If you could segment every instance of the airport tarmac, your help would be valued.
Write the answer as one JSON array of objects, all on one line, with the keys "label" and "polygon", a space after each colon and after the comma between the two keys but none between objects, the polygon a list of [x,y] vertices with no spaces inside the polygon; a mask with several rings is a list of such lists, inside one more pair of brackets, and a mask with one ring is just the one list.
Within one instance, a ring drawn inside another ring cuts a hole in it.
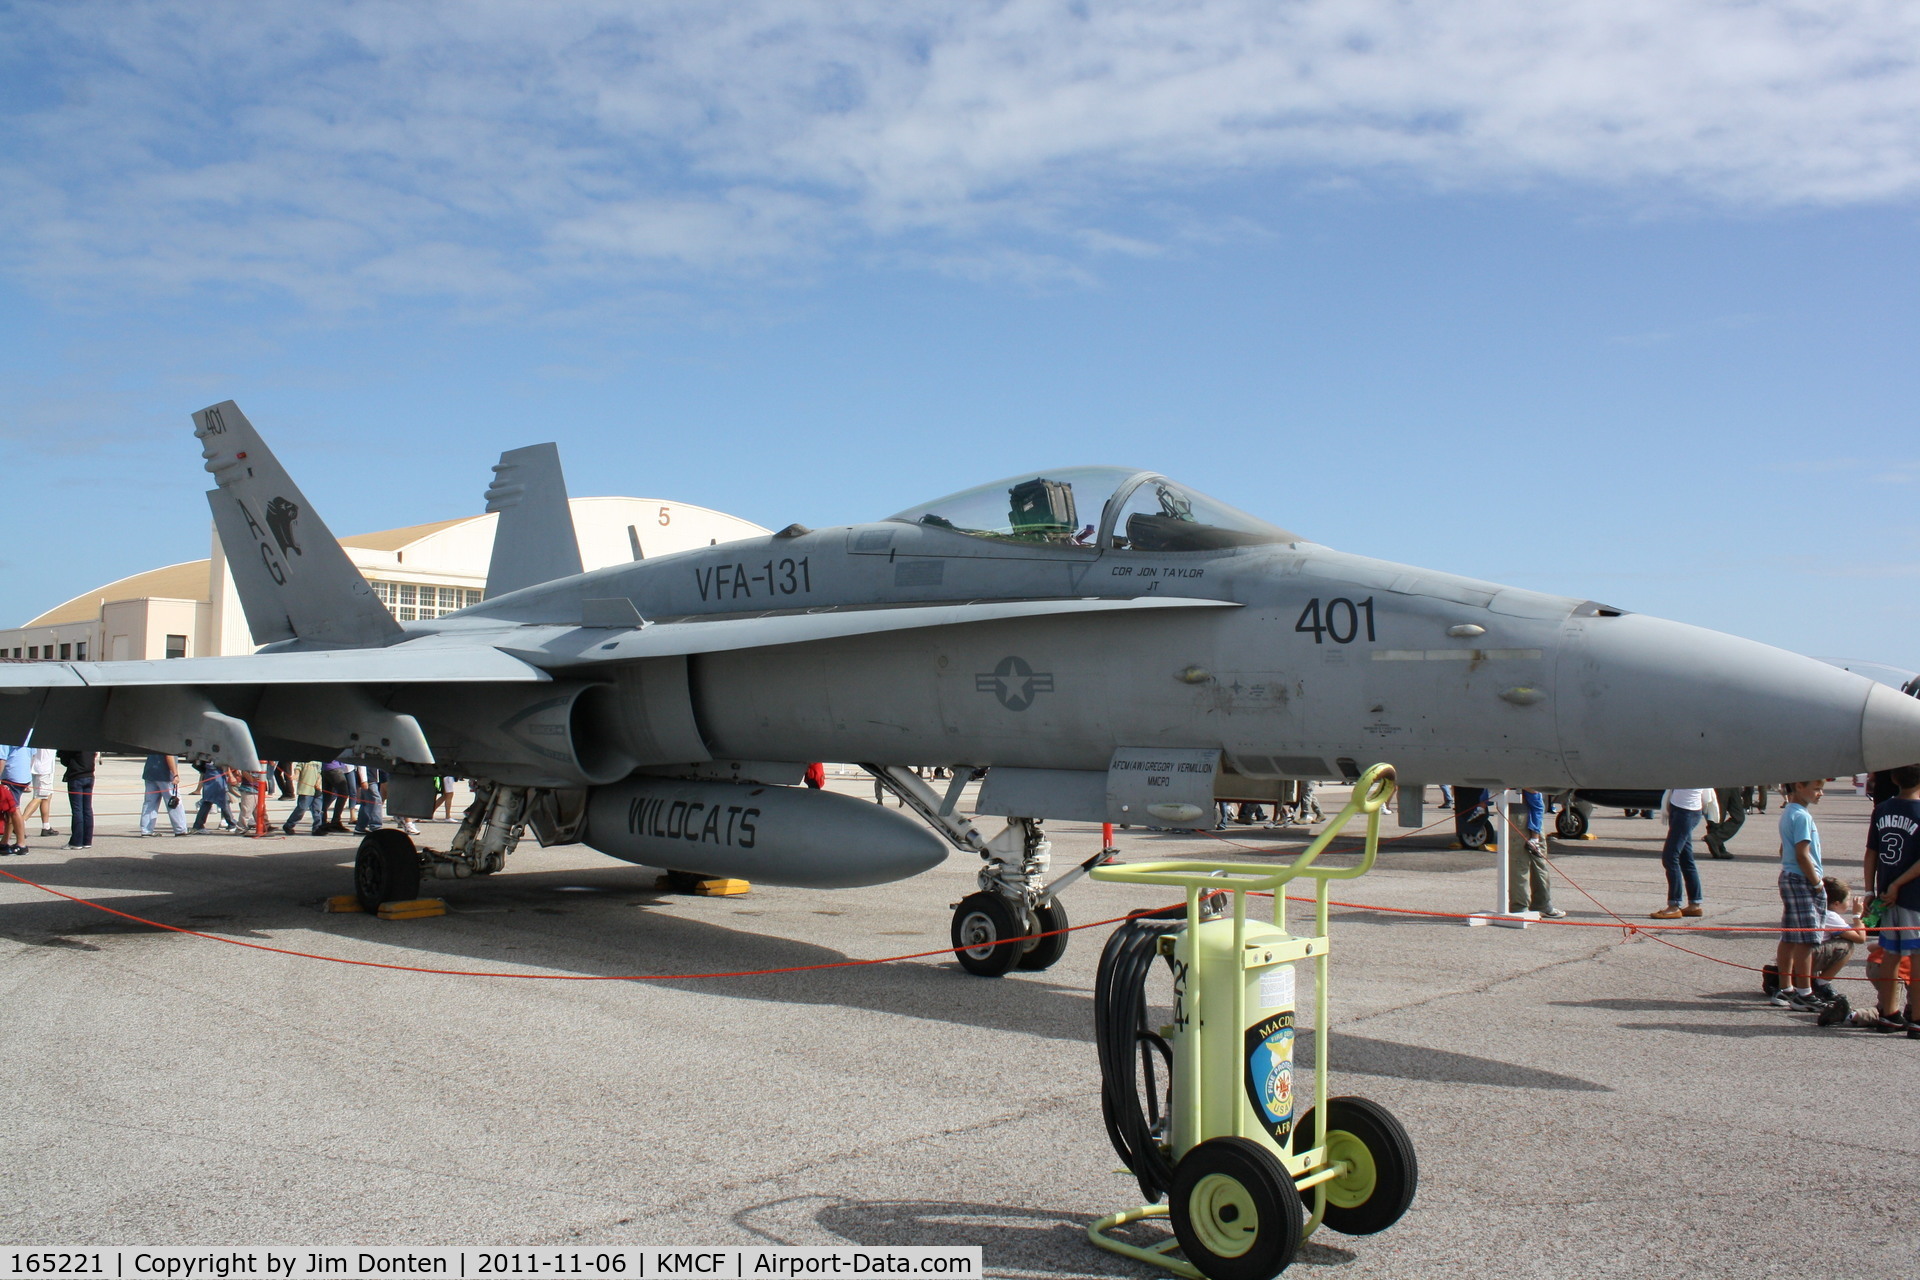
[{"label": "airport tarmac", "polygon": [[[481,978],[333,965],[163,933],[0,880],[0,1050],[9,1080],[0,1133],[0,1236],[15,1244],[980,1244],[992,1274],[1043,1277],[1161,1275],[1090,1247],[1085,1224],[1139,1199],[1106,1141],[1098,1107],[1090,993],[1104,928],[1083,931],[1054,970],[982,981],[944,959],[744,978],[588,981]],[[1404,1120],[1420,1153],[1421,1191],[1402,1223],[1371,1239],[1317,1235],[1289,1273],[1310,1276],[1904,1276],[1920,1272],[1920,1041],[1817,1027],[1760,1000],[1757,975],[1609,928],[1466,929],[1456,921],[1344,909],[1334,923],[1333,1090],[1378,1098]],[[652,873],[575,847],[519,852],[503,876],[433,884],[452,914],[402,923],[318,911],[325,897],[349,891],[352,838],[136,837],[134,762],[114,760],[101,782],[103,821],[93,849],[71,853],[46,840],[0,869],[136,914],[232,939],[389,964],[549,975],[687,974],[780,968],[938,948],[975,868],[961,855],[915,880],[853,892],[774,889],[718,900],[656,893]],[[1490,905],[1492,855],[1448,851],[1447,827],[1385,843],[1377,869],[1335,896],[1381,906],[1470,913]],[[1663,901],[1658,824],[1601,812],[1594,840],[1555,845],[1560,867],[1598,901],[1637,921]],[[1777,923],[1775,803],[1734,839],[1735,861],[1702,860],[1711,925]],[[1831,872],[1857,878],[1867,801],[1842,793],[1817,809]],[[1124,857],[1268,857],[1202,836],[1121,832]],[[1142,890],[1082,882],[1066,898],[1076,922],[1160,903]],[[1745,965],[1771,958],[1772,938],[1698,933],[1686,946]],[[1052,823],[1057,867],[1097,850],[1098,828]],[[1609,919],[1563,879],[1554,892],[1574,923]],[[1298,849],[1303,839],[1236,828],[1225,834],[1252,847]]]}]

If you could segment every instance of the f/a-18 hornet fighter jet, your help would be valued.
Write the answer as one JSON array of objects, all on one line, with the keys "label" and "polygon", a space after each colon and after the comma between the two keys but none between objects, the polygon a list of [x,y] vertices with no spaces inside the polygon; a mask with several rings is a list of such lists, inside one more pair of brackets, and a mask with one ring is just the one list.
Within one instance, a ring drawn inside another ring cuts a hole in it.
[{"label": "f/a-18 hornet fighter jet", "polygon": [[[769,535],[581,573],[556,451],[547,444],[504,454],[488,499],[500,516],[486,599],[440,619],[402,624],[391,617],[239,409],[228,401],[193,415],[214,488],[207,494],[259,652],[249,656],[8,666],[0,680],[0,736],[67,748],[166,752],[255,770],[259,758],[349,758],[390,769],[393,812],[427,816],[433,774],[465,776],[476,794],[447,850],[425,850],[391,829],[364,839],[355,884],[368,903],[415,896],[421,879],[498,872],[526,833],[658,867],[802,886],[855,886],[909,877],[941,861],[950,845],[980,856],[979,889],[956,908],[955,941],[976,973],[1052,964],[1063,944],[1017,940],[1066,923],[1049,873],[1045,818],[1196,828],[1212,824],[1215,797],[1274,780],[1351,778],[1375,758],[1393,762],[1412,802],[1427,781],[1557,789],[1732,785],[1850,773],[1920,760],[1920,702],[1841,670],[1779,649],[1621,609],[1338,552],[1145,470],[1077,466],[1003,479],[866,523]],[[798,785],[806,762],[859,761],[907,805],[904,810]],[[961,784],[985,770],[975,812],[1007,819],[989,835],[955,810]],[[939,793],[911,770],[950,765],[955,782]]]}]

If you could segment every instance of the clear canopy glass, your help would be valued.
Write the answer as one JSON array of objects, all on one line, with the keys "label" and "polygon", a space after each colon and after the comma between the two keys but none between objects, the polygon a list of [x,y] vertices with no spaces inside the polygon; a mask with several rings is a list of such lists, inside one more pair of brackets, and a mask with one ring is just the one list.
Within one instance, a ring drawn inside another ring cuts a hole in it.
[{"label": "clear canopy glass", "polygon": [[1299,541],[1296,535],[1154,473],[1116,467],[1082,466],[1029,473],[969,489],[888,517],[893,520],[949,529],[972,536],[1031,545],[1079,546],[1162,552],[1200,551]]}]

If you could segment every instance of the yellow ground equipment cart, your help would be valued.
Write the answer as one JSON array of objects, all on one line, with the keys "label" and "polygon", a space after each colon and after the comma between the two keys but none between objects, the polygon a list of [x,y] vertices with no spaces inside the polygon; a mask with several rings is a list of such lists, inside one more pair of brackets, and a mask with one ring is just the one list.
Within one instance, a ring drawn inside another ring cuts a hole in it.
[{"label": "yellow ground equipment cart", "polygon": [[[1353,1236],[1379,1232],[1399,1220],[1413,1198],[1417,1180],[1416,1156],[1405,1130],[1386,1109],[1363,1098],[1327,1095],[1328,882],[1363,876],[1376,859],[1380,812],[1396,791],[1392,767],[1377,764],[1361,777],[1346,808],[1287,866],[1179,861],[1096,868],[1094,879],[1185,890],[1186,904],[1136,917],[1115,931],[1102,955],[1096,989],[1096,1036],[1101,1062],[1103,1111],[1112,1141],[1150,1203],[1104,1217],[1088,1229],[1094,1244],[1197,1280],[1268,1280],[1290,1265],[1301,1242],[1322,1225]],[[1313,1096],[1317,1105],[1296,1116],[1293,1051],[1296,1032],[1295,961],[1315,962]],[[1313,864],[1355,815],[1366,817],[1365,855],[1352,867],[1328,869]],[[1287,931],[1286,887],[1301,877],[1315,882],[1314,929],[1304,937]],[[1146,984],[1157,960],[1166,962],[1172,977],[1172,1024],[1150,1026]],[[1147,1248],[1114,1237],[1114,1228],[1156,1216],[1170,1218],[1175,1238]],[[1249,918],[1249,894],[1272,894],[1272,924]]]}]

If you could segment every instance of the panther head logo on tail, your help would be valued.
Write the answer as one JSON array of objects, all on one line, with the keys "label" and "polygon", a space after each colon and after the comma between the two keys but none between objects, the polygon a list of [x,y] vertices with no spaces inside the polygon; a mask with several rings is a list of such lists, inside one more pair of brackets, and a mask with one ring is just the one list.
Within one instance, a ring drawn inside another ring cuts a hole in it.
[{"label": "panther head logo on tail", "polygon": [[294,536],[292,527],[300,512],[300,507],[283,497],[274,497],[265,508],[266,521],[282,553],[303,554]]}]

